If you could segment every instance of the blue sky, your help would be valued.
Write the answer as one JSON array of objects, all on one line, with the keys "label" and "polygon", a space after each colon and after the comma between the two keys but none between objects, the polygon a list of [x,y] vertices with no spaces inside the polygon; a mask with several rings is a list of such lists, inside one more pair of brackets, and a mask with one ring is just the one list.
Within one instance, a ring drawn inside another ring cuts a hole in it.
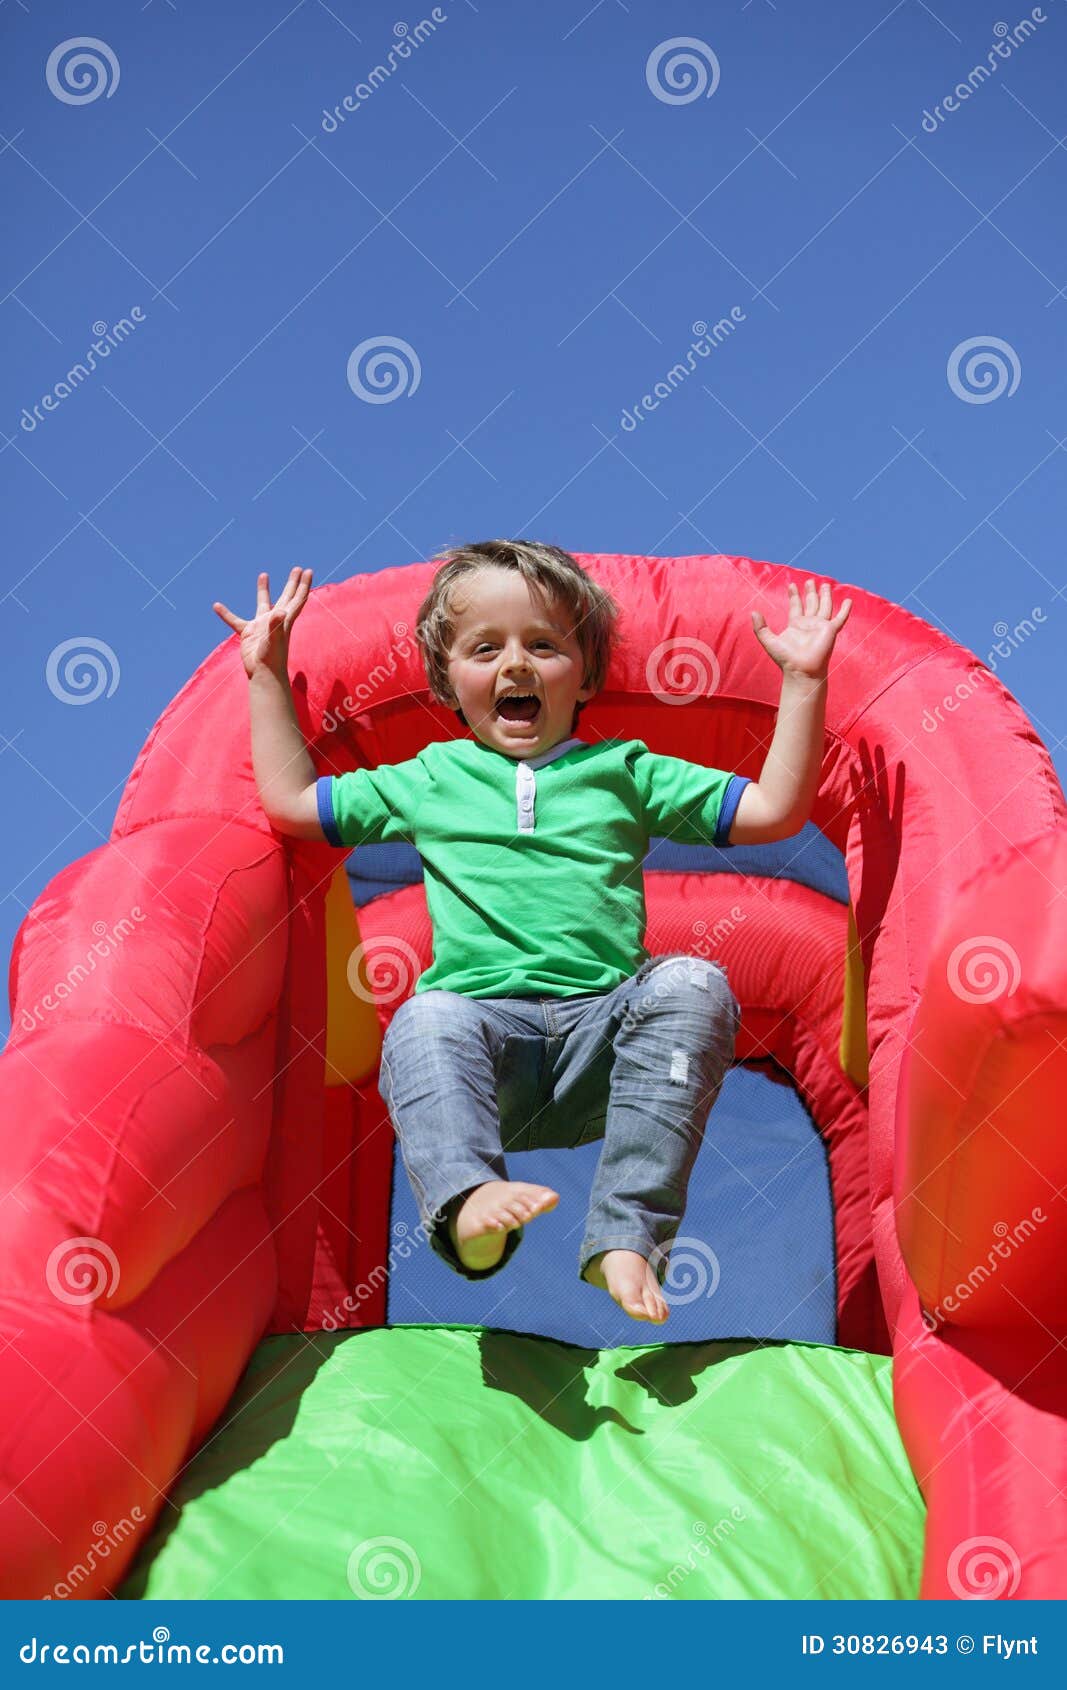
[{"label": "blue sky", "polygon": [[[1,473],[8,534],[4,569],[3,946],[54,873],[107,838],[128,771],[159,713],[225,631],[209,607],[216,597],[247,614],[256,572],[309,564],[319,582],[423,559],[450,540],[521,533],[579,550],[674,555],[721,551],[797,564],[903,603],[985,658],[997,634],[1041,606],[1046,621],[999,669],[1063,770],[1063,421],[1067,155],[1058,141],[1067,22],[1063,0],[1047,0],[1016,45],[1017,14],[958,0],[840,0],[814,8],[738,0],[716,7],[616,0],[427,6],[152,0],[144,7],[11,4],[5,8],[5,408]],[[96,640],[114,685],[91,702],[69,703],[48,677],[58,647]],[[733,312],[733,328],[684,382],[634,427],[622,421],[710,325]],[[360,398],[357,347],[388,336],[407,344],[387,403]],[[46,410],[42,400],[121,318],[133,325],[96,371]],[[61,44],[86,34],[101,75],[66,81]],[[692,42],[690,81],[670,79],[681,38]],[[967,343],[992,353],[968,383]]]},{"label": "blue sky", "polygon": [[[7,813],[27,820],[3,833],[4,943],[54,872],[107,837],[127,772],[156,717],[224,631],[209,607],[216,596],[247,611],[256,570],[311,565],[320,581],[422,559],[453,538],[531,533],[575,549],[674,555],[717,550],[800,564],[899,601],[986,656],[996,627],[1044,606],[1048,621],[999,671],[1051,748],[1064,732],[1057,650],[1063,618],[1061,403],[1067,257],[1062,210],[1067,157],[1056,141],[1067,28],[1063,1],[929,134],[922,120],[1019,19],[960,2],[691,7],[640,0],[442,7],[409,54],[328,134],[321,119],[387,58],[399,15],[384,5],[153,4],[7,8],[5,27],[6,408],[1,473],[8,532],[3,593]],[[89,705],[64,704],[46,685],[49,653],[81,635],[107,643],[119,663],[119,684]],[[381,335],[405,340],[418,358],[418,388],[386,404],[361,401],[346,380],[353,348]],[[45,75],[52,48],[89,31],[113,52],[118,85],[81,105],[58,99]],[[645,74],[651,55],[676,36],[703,40],[719,67],[715,92],[677,105],[656,97]],[[949,384],[948,359],[963,342],[992,335],[1012,348],[1019,384],[991,401],[967,402]],[[620,420],[691,347],[694,322],[715,323],[736,307],[745,316],[671,397],[628,432]],[[143,318],[101,366],[47,413],[40,402],[92,345],[95,324],[115,325],[137,306]]]}]

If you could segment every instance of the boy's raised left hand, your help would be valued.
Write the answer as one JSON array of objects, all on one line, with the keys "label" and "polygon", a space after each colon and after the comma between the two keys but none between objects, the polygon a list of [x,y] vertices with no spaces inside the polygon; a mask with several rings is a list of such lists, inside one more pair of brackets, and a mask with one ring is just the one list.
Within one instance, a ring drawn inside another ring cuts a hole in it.
[{"label": "boy's raised left hand", "polygon": [[848,618],[852,602],[847,596],[839,611],[833,615],[831,586],[825,581],[817,592],[813,578],[805,582],[804,603],[794,582],[788,584],[789,606],[788,622],[779,634],[773,634],[759,610],[752,610],[753,630],[763,647],[783,671],[817,680],[826,678],[829,658],[838,632]]}]

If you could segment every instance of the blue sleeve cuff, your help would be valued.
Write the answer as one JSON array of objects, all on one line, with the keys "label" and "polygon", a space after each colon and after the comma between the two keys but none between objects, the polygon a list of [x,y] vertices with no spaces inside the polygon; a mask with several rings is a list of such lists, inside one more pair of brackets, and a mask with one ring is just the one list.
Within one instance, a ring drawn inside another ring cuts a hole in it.
[{"label": "blue sleeve cuff", "polygon": [[713,842],[715,846],[729,848],[728,836],[744,789],[750,782],[750,778],[734,774],[723,796]]},{"label": "blue sleeve cuff", "polygon": [[319,823],[328,842],[337,847],[342,847],[343,843],[336,824],[333,803],[333,776],[318,777],[316,784],[316,798]]}]

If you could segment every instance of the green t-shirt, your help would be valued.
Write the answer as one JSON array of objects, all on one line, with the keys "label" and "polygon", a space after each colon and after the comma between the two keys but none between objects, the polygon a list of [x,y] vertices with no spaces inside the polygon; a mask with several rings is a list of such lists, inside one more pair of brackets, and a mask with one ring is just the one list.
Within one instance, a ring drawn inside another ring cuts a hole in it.
[{"label": "green t-shirt", "polygon": [[747,778],[652,751],[639,739],[587,742],[572,736],[531,760],[517,760],[473,738],[433,742],[412,759],[317,780],[318,815],[326,837],[338,847],[406,840],[419,851],[433,933],[433,963],[417,978],[415,992],[444,989],[476,997],[546,995],[564,997],[612,990],[647,961],[643,864],[651,835],[724,847]]}]

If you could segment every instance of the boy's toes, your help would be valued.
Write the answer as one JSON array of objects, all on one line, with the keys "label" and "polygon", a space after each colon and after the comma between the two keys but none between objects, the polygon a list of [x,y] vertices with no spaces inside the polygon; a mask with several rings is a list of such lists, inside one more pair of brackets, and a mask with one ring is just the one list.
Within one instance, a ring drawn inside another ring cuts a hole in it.
[{"label": "boy's toes", "polygon": [[646,1264],[645,1280],[643,1289],[645,1306],[649,1311],[649,1318],[658,1323],[665,1321],[669,1313],[669,1309],[661,1290],[657,1276],[650,1264]]},{"label": "boy's toes", "polygon": [[470,1213],[465,1222],[465,1230],[510,1230],[520,1226],[545,1210],[554,1207],[558,1200],[558,1193],[546,1187],[530,1185],[524,1182],[488,1182],[472,1196]]},{"label": "boy's toes", "polygon": [[507,1206],[518,1222],[525,1222],[553,1207],[558,1201],[558,1194],[547,1188],[538,1188],[513,1193],[507,1200]]},{"label": "boy's toes", "polygon": [[667,1319],[669,1311],[653,1269],[638,1252],[620,1250],[601,1253],[589,1260],[583,1275],[591,1284],[606,1289],[621,1310],[633,1319],[661,1324]]},{"label": "boy's toes", "polygon": [[666,1320],[669,1311],[661,1295],[654,1291],[650,1286],[646,1288],[644,1298],[645,1306],[648,1311],[648,1318],[657,1323],[661,1323]]}]

